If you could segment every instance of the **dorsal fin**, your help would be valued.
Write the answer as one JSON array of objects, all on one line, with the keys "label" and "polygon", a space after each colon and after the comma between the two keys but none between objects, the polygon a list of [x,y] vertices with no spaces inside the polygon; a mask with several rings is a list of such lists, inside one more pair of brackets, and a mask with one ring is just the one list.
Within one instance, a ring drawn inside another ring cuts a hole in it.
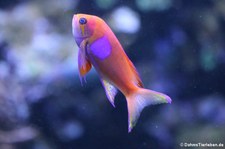
[{"label": "dorsal fin", "polygon": [[137,71],[135,67],[129,58],[127,58],[127,60],[134,75],[134,76],[136,83],[137,86],[143,88],[144,86],[141,80]]}]

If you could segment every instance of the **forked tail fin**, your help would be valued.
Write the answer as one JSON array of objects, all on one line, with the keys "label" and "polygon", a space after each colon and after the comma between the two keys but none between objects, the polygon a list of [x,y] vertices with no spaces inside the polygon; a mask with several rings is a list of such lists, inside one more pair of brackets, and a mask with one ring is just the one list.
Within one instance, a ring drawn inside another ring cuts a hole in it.
[{"label": "forked tail fin", "polygon": [[138,119],[142,110],[147,106],[150,105],[154,105],[164,103],[171,103],[172,101],[170,97],[166,95],[155,91],[149,90],[143,88],[139,88],[137,91],[132,94],[126,96],[128,111],[128,132],[131,132],[132,128],[135,126]]}]

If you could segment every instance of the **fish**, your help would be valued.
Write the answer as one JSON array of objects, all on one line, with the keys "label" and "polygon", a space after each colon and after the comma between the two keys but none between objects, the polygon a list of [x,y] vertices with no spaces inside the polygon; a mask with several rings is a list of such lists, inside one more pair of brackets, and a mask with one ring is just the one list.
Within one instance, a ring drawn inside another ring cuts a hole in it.
[{"label": "fish", "polygon": [[116,94],[120,91],[125,97],[127,102],[128,116],[128,133],[132,131],[138,120],[140,116],[141,112],[146,106],[172,102],[171,98],[165,94],[148,89],[145,89],[141,79],[135,67],[125,52],[119,41],[111,29],[104,20],[99,17],[94,15],[84,14],[74,14],[72,21],[72,32],[76,43],[79,48],[78,55],[78,62],[79,76],[82,84],[83,81],[88,72],[94,67],[98,74],[104,89],[107,97],[112,106],[115,107],[115,103],[114,102]]}]

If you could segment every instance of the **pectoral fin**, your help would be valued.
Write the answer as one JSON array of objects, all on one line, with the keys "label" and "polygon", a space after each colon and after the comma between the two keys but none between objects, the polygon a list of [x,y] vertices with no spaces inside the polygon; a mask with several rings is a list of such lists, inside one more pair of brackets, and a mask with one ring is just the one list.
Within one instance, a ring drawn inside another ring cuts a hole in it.
[{"label": "pectoral fin", "polygon": [[115,107],[114,100],[116,93],[117,95],[117,90],[115,86],[114,86],[110,83],[104,79],[102,79],[102,83],[106,93],[108,99],[113,106],[114,107]]},{"label": "pectoral fin", "polygon": [[78,63],[79,75],[81,82],[82,85],[82,81],[85,76],[90,70],[92,67],[92,65],[89,59],[87,58],[86,54],[85,50],[86,52],[86,45],[85,41],[83,41],[80,46],[78,53]]}]

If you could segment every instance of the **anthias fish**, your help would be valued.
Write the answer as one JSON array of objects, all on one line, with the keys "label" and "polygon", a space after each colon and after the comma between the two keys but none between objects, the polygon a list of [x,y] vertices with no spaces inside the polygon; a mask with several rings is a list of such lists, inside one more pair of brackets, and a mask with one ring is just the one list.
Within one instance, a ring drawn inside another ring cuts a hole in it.
[{"label": "anthias fish", "polygon": [[79,74],[82,84],[82,81],[85,76],[90,70],[93,65],[100,77],[100,79],[105,90],[107,97],[111,104],[115,107],[114,102],[114,98],[118,90],[122,92],[126,97],[128,113],[128,132],[130,132],[135,125],[139,117],[141,112],[145,107],[149,105],[153,105],[163,103],[171,103],[171,98],[166,95],[152,90],[144,89],[143,84],[140,78],[136,69],[131,61],[126,54],[117,38],[109,27],[104,20],[96,16],[84,14],[74,14],[72,22],[72,29],[75,40],[79,48],[78,57],[78,62]]}]

